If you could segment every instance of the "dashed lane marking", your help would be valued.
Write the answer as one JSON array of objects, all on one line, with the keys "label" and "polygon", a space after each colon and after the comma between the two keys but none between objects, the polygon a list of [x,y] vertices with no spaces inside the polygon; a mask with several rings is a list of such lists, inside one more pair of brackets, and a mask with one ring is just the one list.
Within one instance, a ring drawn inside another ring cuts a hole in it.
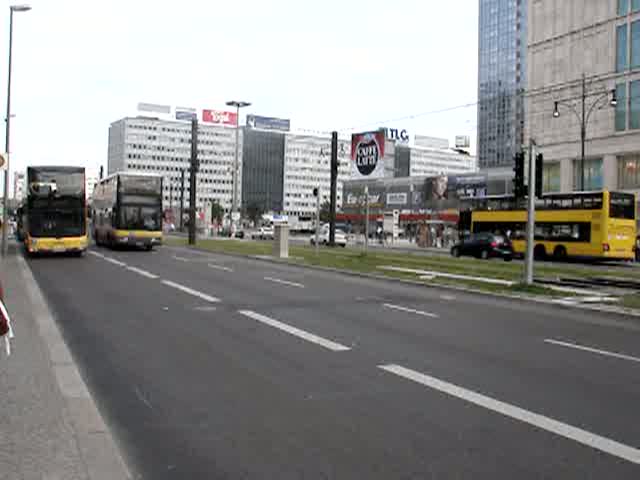
[{"label": "dashed lane marking", "polygon": [[163,284],[191,295],[212,303],[217,303],[221,301],[217,298],[198,291],[177,283],[167,280],[162,280]]}]

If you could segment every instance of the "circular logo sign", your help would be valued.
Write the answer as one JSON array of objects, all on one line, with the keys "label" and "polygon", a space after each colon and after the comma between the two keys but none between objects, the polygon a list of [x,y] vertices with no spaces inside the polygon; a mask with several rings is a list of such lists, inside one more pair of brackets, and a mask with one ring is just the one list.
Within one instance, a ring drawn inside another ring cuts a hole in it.
[{"label": "circular logo sign", "polygon": [[4,169],[6,165],[6,160],[4,155],[2,154],[0,154],[0,170]]},{"label": "circular logo sign", "polygon": [[380,156],[380,148],[374,136],[365,136],[356,144],[356,153],[355,158],[356,166],[360,174],[364,176],[368,176],[376,169]]}]

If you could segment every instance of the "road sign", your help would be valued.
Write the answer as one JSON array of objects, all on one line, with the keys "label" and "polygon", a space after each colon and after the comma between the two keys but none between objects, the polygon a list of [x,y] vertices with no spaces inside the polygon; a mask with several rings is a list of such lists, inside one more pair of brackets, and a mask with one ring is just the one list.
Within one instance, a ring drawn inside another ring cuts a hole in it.
[{"label": "road sign", "polygon": [[8,165],[8,154],[6,153],[0,153],[0,170],[6,170]]},{"label": "road sign", "polygon": [[233,221],[238,221],[240,218],[240,212],[236,212],[238,211],[234,212],[233,212],[231,216]]}]

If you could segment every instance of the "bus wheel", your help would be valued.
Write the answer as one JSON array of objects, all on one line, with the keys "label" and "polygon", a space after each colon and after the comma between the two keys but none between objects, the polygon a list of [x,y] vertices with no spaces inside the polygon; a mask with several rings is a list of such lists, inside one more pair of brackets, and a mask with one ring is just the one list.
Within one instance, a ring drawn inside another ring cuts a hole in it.
[{"label": "bus wheel", "polygon": [[563,246],[557,246],[554,250],[554,251],[553,255],[555,260],[565,260],[567,257],[567,251],[565,247]]},{"label": "bus wheel", "polygon": [[546,259],[546,251],[544,245],[536,245],[534,249],[534,258],[538,260],[542,260]]}]

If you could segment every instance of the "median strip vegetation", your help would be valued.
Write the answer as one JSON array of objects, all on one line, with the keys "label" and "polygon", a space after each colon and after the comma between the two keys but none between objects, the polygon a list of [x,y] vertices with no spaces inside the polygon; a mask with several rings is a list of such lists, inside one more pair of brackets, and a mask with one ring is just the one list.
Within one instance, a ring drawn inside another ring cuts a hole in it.
[{"label": "median strip vegetation", "polygon": [[[460,286],[489,292],[534,295],[543,295],[556,297],[572,295],[541,286],[525,286],[520,284],[523,266],[518,263],[509,263],[498,260],[480,260],[472,258],[456,258],[444,256],[433,256],[403,252],[389,252],[371,251],[366,254],[359,250],[349,249],[320,248],[318,255],[313,247],[291,245],[289,250],[290,258],[287,263],[326,267],[355,272],[375,274],[387,277],[414,280],[422,283]],[[273,251],[272,242],[208,239],[198,239],[198,248],[214,252],[237,254],[251,256],[270,256]],[[605,277],[612,275],[620,275],[619,271],[611,272],[601,267],[577,266],[557,266],[544,263],[536,265],[536,278],[543,279]],[[514,285],[498,285],[481,282],[437,277],[430,279],[420,280],[419,276],[413,273],[385,270],[378,268],[384,265],[404,268],[512,281]],[[165,244],[177,246],[186,246],[186,239],[170,237],[165,239]],[[625,276],[640,279],[640,273],[630,267]]]}]

